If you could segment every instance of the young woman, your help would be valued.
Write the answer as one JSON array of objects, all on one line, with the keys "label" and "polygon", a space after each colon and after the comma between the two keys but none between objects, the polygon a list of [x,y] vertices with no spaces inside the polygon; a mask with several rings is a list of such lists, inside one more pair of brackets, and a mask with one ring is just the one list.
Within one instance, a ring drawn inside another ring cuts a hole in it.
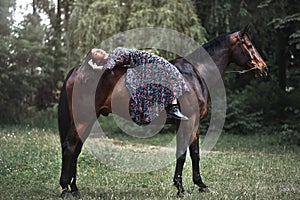
[{"label": "young woman", "polygon": [[[111,70],[115,67],[127,67],[126,81],[126,85],[131,95],[130,103],[132,108],[131,117],[136,119],[134,121],[142,121],[148,123],[152,121],[166,107],[170,106],[168,110],[168,117],[171,117],[182,120],[188,120],[188,118],[180,112],[179,106],[177,100],[184,92],[188,92],[189,89],[182,75],[176,67],[163,58],[149,52],[118,47],[113,51],[108,54],[103,49],[91,49],[91,56],[93,59],[89,63],[93,69],[109,69]],[[141,119],[136,117],[142,115]]]}]

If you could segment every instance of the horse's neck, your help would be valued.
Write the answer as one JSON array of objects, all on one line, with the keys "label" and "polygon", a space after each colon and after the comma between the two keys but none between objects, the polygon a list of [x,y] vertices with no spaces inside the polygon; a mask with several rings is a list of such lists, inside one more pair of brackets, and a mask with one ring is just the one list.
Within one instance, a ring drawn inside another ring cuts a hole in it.
[{"label": "horse's neck", "polygon": [[230,63],[230,59],[229,58],[230,54],[228,49],[223,49],[218,52],[214,54],[210,55],[212,59],[217,67],[221,75],[223,75],[226,68],[229,64]]},{"label": "horse's neck", "polygon": [[224,72],[226,67],[228,66],[230,62],[231,52],[230,43],[229,39],[225,36],[223,36],[223,38],[209,42],[201,47],[197,50],[188,56],[189,59],[193,61],[192,63],[200,76],[204,79],[206,83],[209,88],[214,86],[216,82],[220,80]]},{"label": "horse's neck", "polygon": [[205,49],[212,59],[217,67],[221,75],[223,75],[224,71],[231,61],[230,58],[231,54],[231,50],[230,46],[229,41],[225,41],[223,42],[218,44],[218,46],[207,48],[207,46],[205,45],[203,45],[204,50]]}]

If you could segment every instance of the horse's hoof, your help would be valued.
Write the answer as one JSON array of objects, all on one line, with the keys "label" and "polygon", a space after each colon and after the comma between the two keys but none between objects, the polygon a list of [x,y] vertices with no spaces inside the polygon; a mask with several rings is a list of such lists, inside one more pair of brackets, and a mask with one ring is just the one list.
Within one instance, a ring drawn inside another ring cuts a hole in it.
[{"label": "horse's hoof", "polygon": [[200,187],[199,190],[199,192],[203,193],[206,192],[210,192],[209,188],[207,187]]},{"label": "horse's hoof", "polygon": [[66,189],[62,191],[61,196],[62,199],[74,199],[74,198],[70,191]]},{"label": "horse's hoof", "polygon": [[62,199],[74,199],[70,191],[66,190],[62,191],[62,192],[60,196]]},{"label": "horse's hoof", "polygon": [[61,194],[60,196],[61,198],[65,198],[69,192],[68,189],[64,189]]},{"label": "horse's hoof", "polygon": [[186,192],[178,192],[177,195],[178,198],[184,198],[190,196],[190,194]]},{"label": "horse's hoof", "polygon": [[177,195],[178,198],[183,198],[185,196],[185,192],[178,192]]},{"label": "horse's hoof", "polygon": [[79,191],[77,190],[78,191],[73,191],[70,193],[74,196],[73,197],[77,198],[81,198],[81,195]]}]

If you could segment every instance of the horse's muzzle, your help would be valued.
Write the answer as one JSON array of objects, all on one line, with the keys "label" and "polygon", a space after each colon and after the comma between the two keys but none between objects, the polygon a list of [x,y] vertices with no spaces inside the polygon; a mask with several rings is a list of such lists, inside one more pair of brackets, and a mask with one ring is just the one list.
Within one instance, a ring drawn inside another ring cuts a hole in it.
[{"label": "horse's muzzle", "polygon": [[257,78],[262,77],[266,77],[268,75],[269,69],[266,67],[259,69],[258,67],[257,70],[256,69],[255,74]]},{"label": "horse's muzzle", "polygon": [[268,75],[269,71],[268,67],[267,66],[263,68],[262,71],[262,75],[265,77]]}]

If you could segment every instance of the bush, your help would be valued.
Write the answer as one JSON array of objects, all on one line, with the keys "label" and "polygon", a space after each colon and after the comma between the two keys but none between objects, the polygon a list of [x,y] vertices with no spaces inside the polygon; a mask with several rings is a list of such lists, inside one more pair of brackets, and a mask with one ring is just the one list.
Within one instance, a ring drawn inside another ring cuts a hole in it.
[{"label": "bush", "polygon": [[284,143],[288,143],[299,144],[299,136],[300,127],[299,123],[300,119],[300,91],[296,89],[289,92],[282,91],[278,86],[278,82],[272,81],[265,82],[263,81],[253,81],[244,88],[233,93],[227,96],[228,107],[225,125],[224,127],[225,131],[232,133],[244,134],[259,133],[277,133],[281,134],[281,141]]},{"label": "bush", "polygon": [[299,129],[300,127],[298,123],[297,123],[293,125],[288,124],[284,124],[282,125],[279,133],[280,139],[280,143],[283,144],[292,144],[300,146],[300,138]]},{"label": "bush", "polygon": [[55,106],[49,107],[45,110],[34,112],[35,108],[32,108],[31,113],[33,113],[22,121],[21,120],[21,124],[29,125],[31,127],[41,128],[54,129],[58,130],[57,125],[58,124],[57,119],[57,108],[58,104],[53,105]]},{"label": "bush", "polygon": [[278,111],[283,108],[277,106],[281,101],[281,94],[280,90],[275,83],[271,82],[259,82],[255,81],[247,85],[243,90],[239,90],[228,96],[227,97],[227,106],[228,106],[226,118],[226,122],[224,127],[225,131],[233,133],[247,134],[256,133],[261,130],[266,128],[266,127],[277,115]]}]

